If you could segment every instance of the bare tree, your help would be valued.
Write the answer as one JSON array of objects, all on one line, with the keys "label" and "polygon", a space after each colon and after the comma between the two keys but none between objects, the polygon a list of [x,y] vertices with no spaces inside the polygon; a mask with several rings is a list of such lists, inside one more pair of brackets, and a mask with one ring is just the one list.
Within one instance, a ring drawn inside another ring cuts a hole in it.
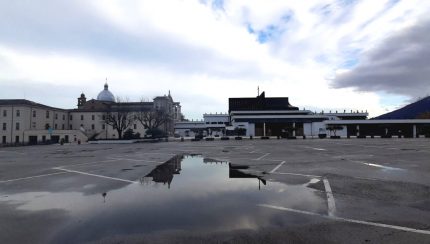
[{"label": "bare tree", "polygon": [[123,134],[123,133],[127,128],[131,126],[135,119],[135,118],[132,112],[125,104],[128,100],[126,98],[125,100],[120,98],[121,97],[117,97],[116,102],[116,103],[111,105],[108,112],[105,115],[105,123],[112,126],[118,133],[118,138],[122,140]]},{"label": "bare tree", "polygon": [[171,116],[169,114],[162,110],[152,109],[153,108],[149,109],[143,109],[137,113],[136,118],[144,127],[146,129],[151,129],[158,128],[171,120]]}]

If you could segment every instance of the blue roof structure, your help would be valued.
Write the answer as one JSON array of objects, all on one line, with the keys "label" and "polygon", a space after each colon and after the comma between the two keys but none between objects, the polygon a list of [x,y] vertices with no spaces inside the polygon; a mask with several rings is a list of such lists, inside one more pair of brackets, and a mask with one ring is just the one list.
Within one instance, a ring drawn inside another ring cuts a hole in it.
[{"label": "blue roof structure", "polygon": [[418,116],[426,112],[430,112],[430,96],[428,96],[416,102],[410,104],[404,107],[385,114],[379,116],[373,119],[417,119]]}]

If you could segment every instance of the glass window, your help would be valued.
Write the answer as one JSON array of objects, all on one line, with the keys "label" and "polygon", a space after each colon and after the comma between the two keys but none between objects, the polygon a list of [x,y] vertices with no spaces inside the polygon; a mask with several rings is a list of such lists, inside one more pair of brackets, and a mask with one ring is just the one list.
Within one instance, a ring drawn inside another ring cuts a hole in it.
[{"label": "glass window", "polygon": [[71,114],[70,116],[70,120],[73,120],[73,116]]},{"label": "glass window", "polygon": [[81,115],[81,120],[84,120],[84,115]]},{"label": "glass window", "polygon": [[55,119],[58,119],[58,115],[59,114],[55,113]]},{"label": "glass window", "polygon": [[92,115],[92,120],[95,120],[95,115]]},{"label": "glass window", "polygon": [[36,117],[36,111],[34,109],[32,112],[32,116],[35,117]]},{"label": "glass window", "polygon": [[20,117],[20,110],[16,110],[16,117]]},{"label": "glass window", "polygon": [[92,130],[95,130],[95,125],[93,123],[91,126]]},{"label": "glass window", "polygon": [[50,116],[50,112],[48,111],[46,111],[46,118],[49,118]]},{"label": "glass window", "polygon": [[65,114],[63,114],[62,117],[63,120],[65,120]]},{"label": "glass window", "polygon": [[3,126],[2,127],[4,131],[5,131],[7,127],[7,123],[3,123]]},{"label": "glass window", "polygon": [[17,121],[16,126],[16,130],[19,130],[20,129],[20,125]]},{"label": "glass window", "polygon": [[3,110],[3,116],[6,117],[7,115],[7,110]]}]

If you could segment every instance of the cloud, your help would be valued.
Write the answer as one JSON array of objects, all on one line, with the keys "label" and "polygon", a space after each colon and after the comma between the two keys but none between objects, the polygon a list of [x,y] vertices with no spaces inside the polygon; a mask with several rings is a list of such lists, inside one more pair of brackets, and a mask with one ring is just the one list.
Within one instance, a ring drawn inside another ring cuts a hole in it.
[{"label": "cloud", "polygon": [[[192,1],[158,0],[96,0],[92,1],[80,0],[69,1],[42,0],[38,1],[0,1],[0,98],[22,97],[22,87],[26,87],[26,97],[52,106],[75,107],[76,98],[82,90],[89,97],[95,97],[102,88],[105,77],[108,77],[109,87],[115,95],[137,100],[164,94],[171,89],[174,99],[182,103],[186,116],[190,118],[198,118],[205,112],[226,111],[228,97],[255,96],[257,85],[270,96],[289,96],[292,103],[300,107],[314,107],[318,110],[367,109],[376,115],[384,110],[379,93],[372,92],[360,93],[350,88],[332,88],[328,82],[334,71],[340,69],[353,69],[363,64],[362,57],[393,33],[409,25],[420,22],[430,3],[414,0],[401,1],[345,0],[291,1],[267,0],[196,0]],[[55,89],[56,96],[41,96],[39,92]]]},{"label": "cloud", "polygon": [[404,29],[386,39],[373,49],[363,54],[362,61],[354,68],[337,75],[332,84],[336,88],[352,87],[361,91],[377,91],[416,97],[428,94],[430,91],[430,61],[430,20],[426,20]]}]

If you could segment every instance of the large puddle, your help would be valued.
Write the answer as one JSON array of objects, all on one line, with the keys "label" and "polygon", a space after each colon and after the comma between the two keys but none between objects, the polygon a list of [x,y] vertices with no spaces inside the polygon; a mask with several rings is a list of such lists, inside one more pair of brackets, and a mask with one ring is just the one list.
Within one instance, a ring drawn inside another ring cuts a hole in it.
[{"label": "large puddle", "polygon": [[57,227],[51,226],[55,242],[78,242],[101,239],[109,236],[148,233],[162,233],[178,231],[205,233],[211,232],[250,229],[254,230],[267,227],[284,227],[293,222],[296,223],[301,221],[298,216],[259,206],[265,204],[285,207],[321,213],[326,213],[326,202],[320,193],[306,185],[317,180],[310,178],[308,183],[286,184],[277,182],[266,181],[233,168],[226,162],[218,162],[198,156],[178,156],[166,163],[158,166],[148,174],[140,179],[140,183],[127,185],[122,188],[96,194],[87,195],[80,192],[31,192],[8,195],[7,203],[15,205],[17,210],[32,212],[51,210],[64,210],[67,214],[67,223]]}]

